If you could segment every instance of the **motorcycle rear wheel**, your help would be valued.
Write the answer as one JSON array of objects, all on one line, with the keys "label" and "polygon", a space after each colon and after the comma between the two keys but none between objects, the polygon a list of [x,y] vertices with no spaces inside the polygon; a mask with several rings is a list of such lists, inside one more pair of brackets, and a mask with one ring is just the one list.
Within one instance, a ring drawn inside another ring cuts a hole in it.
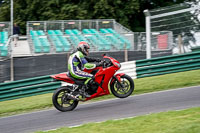
[{"label": "motorcycle rear wheel", "polygon": [[55,108],[60,111],[63,112],[70,111],[74,110],[77,106],[79,101],[75,100],[72,100],[67,97],[69,96],[66,96],[66,93],[69,93],[69,89],[66,88],[68,87],[62,87],[57,89],[56,89],[52,97],[52,101]]},{"label": "motorcycle rear wheel", "polygon": [[110,86],[111,91],[113,95],[119,98],[125,98],[129,96],[133,93],[134,89],[134,83],[133,79],[129,76],[125,74],[126,75],[121,76],[121,84],[125,87],[121,87],[117,81],[115,79]]}]

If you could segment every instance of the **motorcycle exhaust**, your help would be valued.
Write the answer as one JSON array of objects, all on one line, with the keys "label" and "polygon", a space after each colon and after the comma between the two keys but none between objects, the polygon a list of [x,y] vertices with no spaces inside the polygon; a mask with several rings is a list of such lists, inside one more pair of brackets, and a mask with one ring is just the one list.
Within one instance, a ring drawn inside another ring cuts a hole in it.
[{"label": "motorcycle exhaust", "polygon": [[72,100],[78,100],[80,99],[75,96],[71,94],[67,93],[66,92],[67,98],[68,98]]}]

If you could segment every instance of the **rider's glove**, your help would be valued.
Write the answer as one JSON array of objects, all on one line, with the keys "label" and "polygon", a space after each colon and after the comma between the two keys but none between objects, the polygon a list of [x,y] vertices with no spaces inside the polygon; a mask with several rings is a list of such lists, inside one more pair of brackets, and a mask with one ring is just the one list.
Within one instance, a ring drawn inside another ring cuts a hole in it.
[{"label": "rider's glove", "polygon": [[102,60],[98,58],[96,58],[96,62],[101,62]]},{"label": "rider's glove", "polygon": [[103,66],[103,61],[99,62],[96,64],[96,67]]}]

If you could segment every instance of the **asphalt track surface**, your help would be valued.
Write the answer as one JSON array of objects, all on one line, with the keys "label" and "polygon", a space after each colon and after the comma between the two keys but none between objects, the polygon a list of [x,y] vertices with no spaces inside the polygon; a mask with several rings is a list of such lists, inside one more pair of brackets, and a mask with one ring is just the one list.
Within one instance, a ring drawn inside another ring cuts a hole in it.
[{"label": "asphalt track surface", "polygon": [[83,104],[79,105],[74,111],[66,112],[60,112],[53,108],[53,109],[24,114],[7,117],[0,118],[0,133],[28,133],[40,130],[49,130],[61,127],[68,126],[74,126],[86,123],[93,122],[97,122],[114,119],[117,119],[136,116],[172,110],[179,110],[194,107],[200,107],[200,85],[195,87],[190,87],[158,92],[132,96],[124,99],[114,99],[93,103]]}]

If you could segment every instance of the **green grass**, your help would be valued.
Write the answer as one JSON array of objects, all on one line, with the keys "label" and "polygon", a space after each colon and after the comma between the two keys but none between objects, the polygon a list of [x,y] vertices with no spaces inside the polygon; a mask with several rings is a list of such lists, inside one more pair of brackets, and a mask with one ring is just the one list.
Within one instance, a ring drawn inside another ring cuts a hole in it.
[{"label": "green grass", "polygon": [[[82,125],[78,127],[73,127],[71,128],[67,127],[58,129],[53,131],[46,131],[45,133],[199,133],[200,131],[200,107],[196,108],[195,108],[179,111],[175,111],[165,112],[147,115],[135,117],[136,118],[129,118],[121,120],[111,120],[100,123],[91,123]],[[40,131],[36,133],[44,133]]]},{"label": "green grass", "polygon": [[[159,76],[137,79],[134,80],[135,84],[135,90],[133,94],[139,94],[157,91],[171,89],[191,86],[200,85],[200,70],[194,70],[192,71],[191,71],[176,73]],[[53,107],[52,106],[52,100],[51,102],[52,93],[48,94],[47,94],[29,97],[13,100],[6,101],[0,102],[0,117],[5,116],[7,116],[21,113],[44,109]],[[106,99],[113,98],[115,97],[112,95],[108,95],[106,96],[101,97],[91,100],[90,102]],[[87,103],[90,101],[86,102]]]},{"label": "green grass", "polygon": [[33,111],[39,110],[47,108],[52,107],[51,96],[53,94],[44,94],[42,95],[34,96],[23,98],[12,100],[0,102],[0,117],[23,113]]}]

